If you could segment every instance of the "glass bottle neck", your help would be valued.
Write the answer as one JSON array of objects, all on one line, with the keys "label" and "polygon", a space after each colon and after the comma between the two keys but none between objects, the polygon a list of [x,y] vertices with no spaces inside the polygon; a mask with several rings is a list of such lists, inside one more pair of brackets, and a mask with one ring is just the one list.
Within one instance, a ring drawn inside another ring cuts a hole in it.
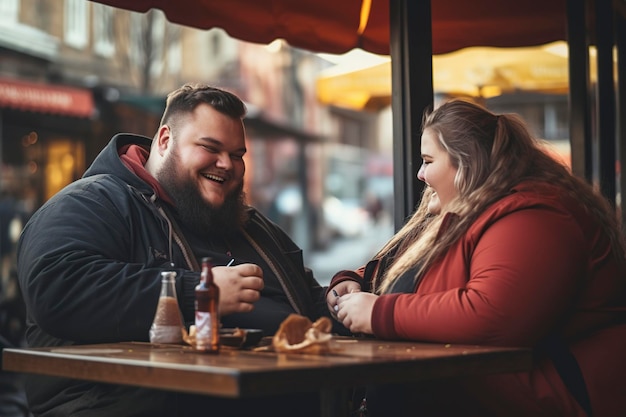
[{"label": "glass bottle neck", "polygon": [[207,286],[213,283],[213,276],[210,267],[204,266],[202,272],[201,277],[201,281]]}]

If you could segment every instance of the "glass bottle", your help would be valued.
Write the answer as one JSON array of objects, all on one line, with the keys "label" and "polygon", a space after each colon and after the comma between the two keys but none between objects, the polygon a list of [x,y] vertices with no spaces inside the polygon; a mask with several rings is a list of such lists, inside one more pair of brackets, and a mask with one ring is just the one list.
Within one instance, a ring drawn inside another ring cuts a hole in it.
[{"label": "glass bottle", "polygon": [[183,343],[182,334],[183,324],[176,293],[175,282],[176,272],[172,271],[161,272],[161,291],[155,315],[149,334],[151,343]]},{"label": "glass bottle", "polygon": [[206,257],[202,259],[202,269],[200,282],[195,289],[195,315],[196,337],[196,349],[208,353],[215,353],[219,352],[220,331],[219,302],[219,289],[213,279],[212,268],[213,266],[211,258]]}]

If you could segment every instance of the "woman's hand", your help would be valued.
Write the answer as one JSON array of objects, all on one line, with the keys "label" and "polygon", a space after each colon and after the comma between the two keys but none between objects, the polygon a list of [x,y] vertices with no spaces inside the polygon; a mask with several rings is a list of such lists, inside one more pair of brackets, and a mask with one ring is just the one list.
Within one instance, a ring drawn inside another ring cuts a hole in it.
[{"label": "woman's hand", "polygon": [[212,268],[215,282],[220,290],[219,308],[222,315],[241,312],[249,312],[253,310],[255,302],[259,300],[260,296],[260,291],[264,288],[263,271],[258,265],[248,263],[229,267],[220,266]]},{"label": "woman's hand", "polygon": [[372,317],[373,307],[378,295],[366,292],[354,292],[339,297],[338,302],[338,310],[336,314],[337,319],[347,328],[353,333],[361,333],[372,334],[371,317]]},{"label": "woman's hand", "polygon": [[328,292],[327,297],[327,305],[331,315],[335,316],[337,309],[337,302],[339,298],[343,295],[353,292],[359,292],[361,289],[359,282],[348,280],[347,281],[343,281],[332,287],[332,289]]}]

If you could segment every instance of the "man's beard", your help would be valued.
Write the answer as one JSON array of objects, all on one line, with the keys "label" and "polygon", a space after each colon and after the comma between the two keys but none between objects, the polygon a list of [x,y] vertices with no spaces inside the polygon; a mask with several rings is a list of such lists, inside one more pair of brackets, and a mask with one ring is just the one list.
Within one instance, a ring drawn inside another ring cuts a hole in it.
[{"label": "man's beard", "polygon": [[230,234],[240,229],[245,221],[245,196],[242,183],[227,195],[222,205],[217,207],[204,200],[195,183],[188,180],[180,180],[177,169],[178,155],[172,154],[164,163],[162,168],[157,175],[157,179],[163,188],[176,204],[177,212],[182,223],[190,229],[201,234]]}]

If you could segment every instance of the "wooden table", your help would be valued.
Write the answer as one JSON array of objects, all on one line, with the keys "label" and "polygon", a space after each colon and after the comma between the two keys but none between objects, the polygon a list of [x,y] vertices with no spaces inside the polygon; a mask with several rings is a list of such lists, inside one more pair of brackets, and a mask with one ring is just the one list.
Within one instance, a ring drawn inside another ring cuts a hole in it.
[{"label": "wooden table", "polygon": [[382,341],[371,339],[334,338],[332,342],[332,353],[325,355],[282,354],[266,351],[224,349],[217,355],[200,354],[186,346],[131,342],[107,344],[23,349],[3,349],[3,370],[145,387],[233,398],[246,398],[267,395],[309,391],[321,393],[322,415],[349,415],[338,402],[351,387],[385,383],[412,383],[432,379],[530,370],[531,366],[531,351],[527,349]]}]

